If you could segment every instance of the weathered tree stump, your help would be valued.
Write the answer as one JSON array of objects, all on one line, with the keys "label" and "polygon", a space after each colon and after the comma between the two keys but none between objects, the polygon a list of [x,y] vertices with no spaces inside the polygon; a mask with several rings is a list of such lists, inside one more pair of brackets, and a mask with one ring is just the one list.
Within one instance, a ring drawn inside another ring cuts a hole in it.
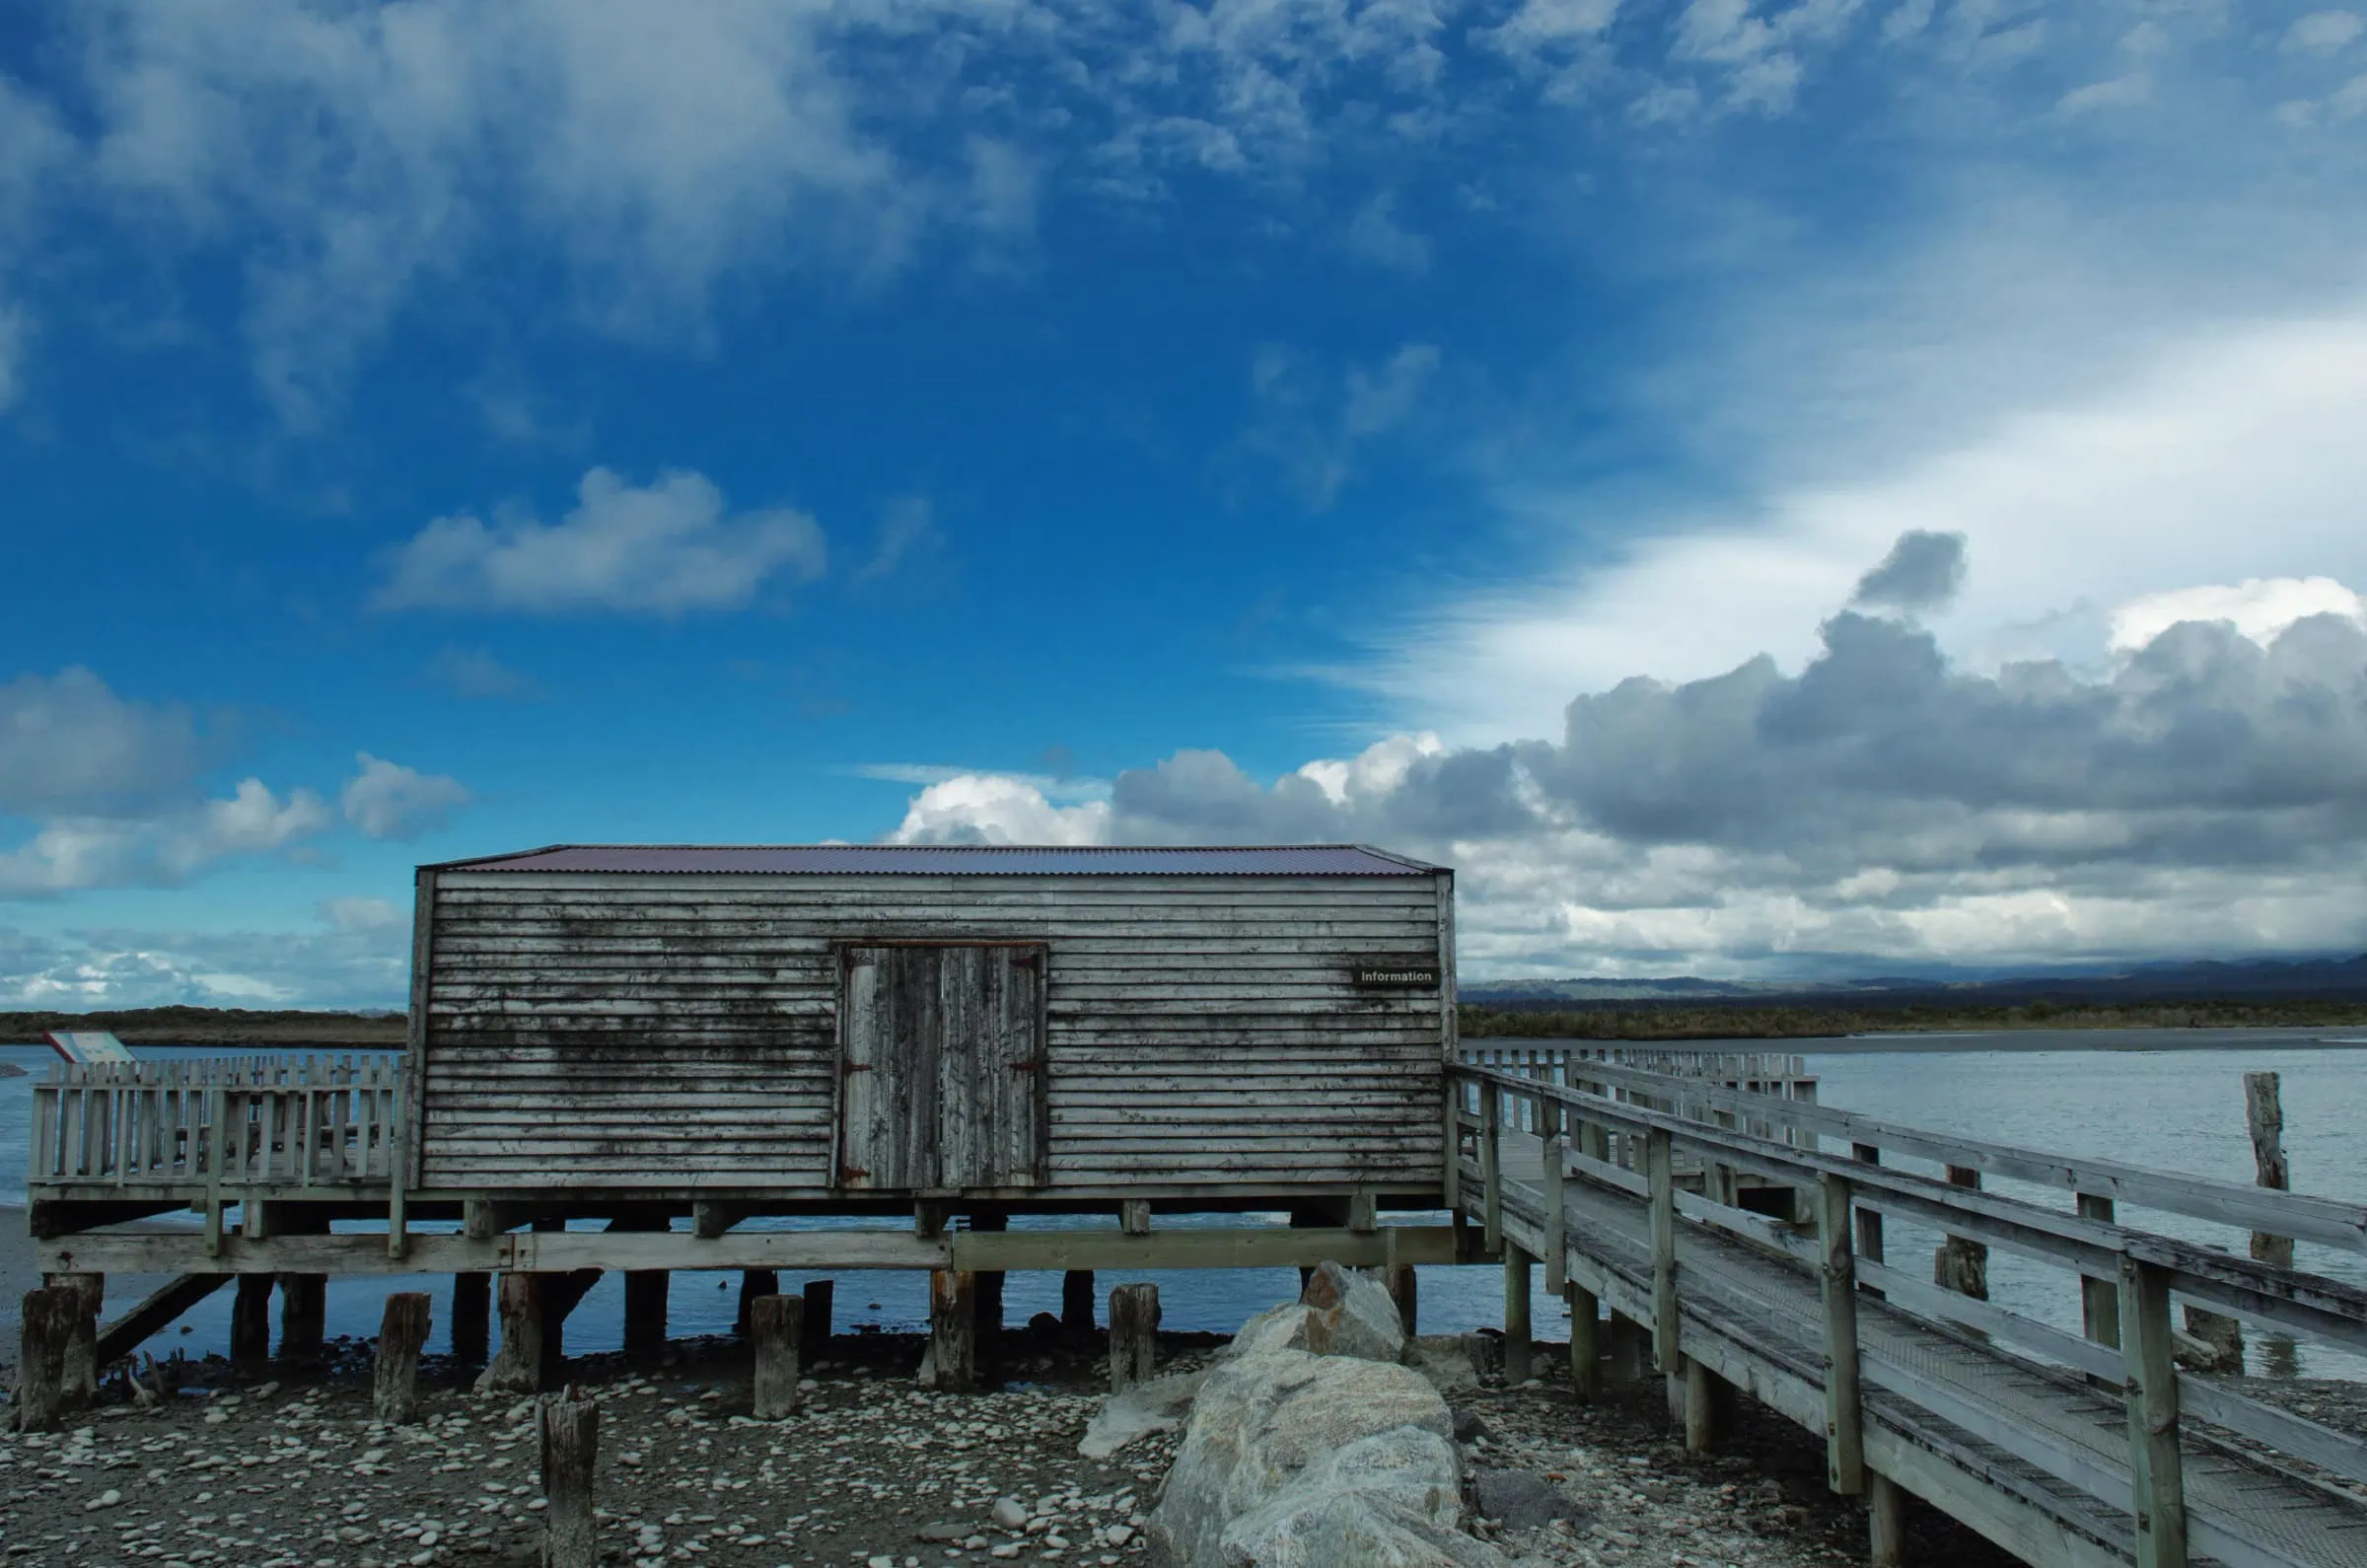
[{"label": "weathered tree stump", "polygon": [[270,1329],[269,1309],[275,1276],[258,1273],[242,1273],[237,1278],[231,1323],[230,1354],[234,1366],[251,1370],[268,1363],[270,1350]]},{"label": "weathered tree stump", "polygon": [[1060,1319],[1063,1329],[1072,1334],[1090,1333],[1095,1326],[1095,1309],[1096,1285],[1094,1272],[1090,1270],[1068,1270],[1063,1274]]},{"label": "weathered tree stump", "polygon": [[671,1285],[671,1271],[659,1270],[626,1270],[623,1280],[624,1313],[623,1323],[623,1349],[628,1360],[644,1365],[663,1357],[668,1335],[668,1309]]},{"label": "weathered tree stump", "polygon": [[45,1287],[27,1292],[23,1297],[19,1369],[15,1412],[19,1429],[30,1433],[55,1430],[65,1413],[65,1366],[67,1343],[73,1331],[80,1301],[76,1292],[65,1288]]},{"label": "weathered tree stump", "polygon": [[1110,1375],[1113,1393],[1152,1379],[1156,1368],[1156,1332],[1160,1317],[1157,1285],[1148,1282],[1113,1287],[1110,1295]]},{"label": "weathered tree stump", "polygon": [[374,1418],[384,1422],[405,1424],[417,1421],[419,1413],[416,1384],[418,1363],[431,1328],[431,1299],[426,1293],[406,1292],[390,1295],[385,1304],[375,1357],[373,1388]]},{"label": "weathered tree stump", "polygon": [[598,1453],[598,1403],[571,1387],[563,1396],[546,1400],[541,1410],[541,1467],[546,1508],[542,1561],[546,1568],[597,1568],[599,1557],[593,1484]]},{"label": "weathered tree stump", "polygon": [[809,1365],[827,1357],[833,1326],[834,1301],[834,1281],[827,1279],[808,1280],[803,1287],[802,1359]]},{"label": "weathered tree stump", "polygon": [[758,1298],[752,1304],[751,1325],[753,1359],[753,1416],[759,1420],[779,1420],[794,1412],[799,1402],[800,1359],[805,1302],[800,1296],[772,1295]]},{"label": "weathered tree stump", "polygon": [[472,1271],[458,1273],[453,1276],[451,1330],[453,1354],[463,1365],[480,1365],[486,1360],[490,1347],[490,1328],[492,1306],[492,1274]]},{"label": "weathered tree stump", "polygon": [[777,1294],[779,1287],[777,1270],[768,1269],[751,1269],[743,1272],[734,1331],[744,1338],[751,1332],[751,1309],[753,1302],[761,1297]]},{"label": "weathered tree stump", "polygon": [[320,1357],[324,1346],[326,1275],[314,1273],[288,1273],[277,1276],[281,1305],[279,1355],[284,1358],[312,1359]]},{"label": "weathered tree stump", "polygon": [[497,1293],[501,1338],[499,1349],[486,1373],[486,1386],[510,1391],[533,1392],[541,1390],[545,1366],[543,1292],[541,1275],[507,1271],[501,1275]]},{"label": "weathered tree stump", "polygon": [[[2282,1144],[2281,1076],[2274,1072],[2255,1072],[2245,1074],[2248,1128],[2256,1159],[2256,1184],[2264,1188],[2289,1191],[2290,1176]],[[2290,1238],[2255,1231],[2250,1242],[2253,1259],[2288,1269],[2294,1265],[2294,1241]]]},{"label": "weathered tree stump", "polygon": [[937,1388],[950,1391],[967,1391],[974,1387],[976,1372],[975,1347],[975,1276],[971,1271],[936,1270],[931,1272],[931,1348]]}]

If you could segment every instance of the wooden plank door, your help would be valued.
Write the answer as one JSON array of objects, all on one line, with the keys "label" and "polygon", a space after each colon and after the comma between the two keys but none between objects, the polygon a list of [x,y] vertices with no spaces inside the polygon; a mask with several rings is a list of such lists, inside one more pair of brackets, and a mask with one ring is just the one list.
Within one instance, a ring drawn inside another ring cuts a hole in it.
[{"label": "wooden plank door", "polygon": [[849,946],[842,951],[839,1174],[842,1186],[862,1190],[935,1192],[1040,1184],[1045,1159],[1042,1060],[1044,949],[1031,944],[897,944]]}]

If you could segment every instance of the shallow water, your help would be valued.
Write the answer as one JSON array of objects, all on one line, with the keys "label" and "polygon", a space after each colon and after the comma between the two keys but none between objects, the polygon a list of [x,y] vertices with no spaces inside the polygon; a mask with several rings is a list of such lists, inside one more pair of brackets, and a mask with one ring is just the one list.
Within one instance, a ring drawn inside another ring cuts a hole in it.
[{"label": "shallow water", "polygon": [[[2367,1110],[2367,1033],[2264,1031],[2093,1035],[2072,1032],[1855,1040],[1806,1052],[1825,1105],[2002,1143],[2249,1181],[2253,1164],[2244,1118],[2242,1074],[2259,1069],[2282,1072],[2286,1151],[2298,1189],[2367,1203],[2367,1143],[2354,1135]],[[1297,1289],[1292,1269],[1159,1272],[1164,1322],[1173,1328],[1226,1331]],[[837,1329],[868,1323],[906,1329],[926,1322],[926,1278],[915,1272],[837,1270]],[[1446,1332],[1501,1323],[1501,1272],[1492,1266],[1420,1270],[1424,1331]],[[1991,1294],[1998,1303],[2076,1329],[2076,1293],[2066,1273],[1996,1252],[1991,1256]],[[373,1334],[385,1295],[398,1289],[431,1289],[438,1297],[435,1348],[444,1347],[446,1280],[403,1277],[331,1281],[327,1295],[330,1334]],[[736,1276],[676,1273],[670,1298],[671,1329],[682,1335],[728,1331],[737,1308]],[[0,1079],[0,1204],[23,1202],[33,1078]],[[607,1276],[568,1319],[566,1344],[577,1352],[618,1348],[621,1340],[621,1279]],[[2256,1370],[2367,1379],[2367,1360],[2309,1344],[2254,1357]],[[221,1292],[150,1347],[179,1345],[195,1354],[226,1348],[231,1294]],[[1027,1272],[1008,1277],[1005,1308],[1012,1321],[1058,1308],[1059,1275]],[[2130,1223],[2243,1252],[2240,1231],[2124,1208]],[[2367,1256],[2303,1244],[2299,1265],[2367,1286]],[[1919,1271],[1938,1238],[1893,1222],[1888,1248],[1893,1265]],[[1539,1337],[1566,1337],[1567,1314],[1539,1288],[1534,1294]],[[43,1074],[53,1057],[45,1046],[0,1046],[0,1058]],[[2066,1208],[2065,1195],[2000,1183],[1997,1189]],[[1205,1223],[1286,1223],[1275,1215],[1210,1217]],[[1765,1042],[1745,1041],[1705,1048],[1765,1049]],[[783,1289],[795,1290],[806,1275],[783,1274]],[[1181,1216],[1161,1218],[1162,1227],[1194,1223]]]}]

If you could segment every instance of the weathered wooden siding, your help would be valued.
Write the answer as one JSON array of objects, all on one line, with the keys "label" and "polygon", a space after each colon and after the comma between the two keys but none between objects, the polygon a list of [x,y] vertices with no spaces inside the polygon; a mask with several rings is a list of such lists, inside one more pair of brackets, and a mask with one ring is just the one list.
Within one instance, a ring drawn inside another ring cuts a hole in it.
[{"label": "weathered wooden siding", "polygon": [[1047,947],[1048,1186],[1427,1183],[1439,1177],[1443,997],[1431,991],[1358,990],[1347,978],[1352,957],[1441,951],[1440,880],[1428,875],[1302,878],[585,875],[446,871],[435,884],[423,1062],[422,1183],[435,1187],[583,1187],[689,1190],[828,1188],[832,1183],[839,945],[870,940],[1039,941]]}]

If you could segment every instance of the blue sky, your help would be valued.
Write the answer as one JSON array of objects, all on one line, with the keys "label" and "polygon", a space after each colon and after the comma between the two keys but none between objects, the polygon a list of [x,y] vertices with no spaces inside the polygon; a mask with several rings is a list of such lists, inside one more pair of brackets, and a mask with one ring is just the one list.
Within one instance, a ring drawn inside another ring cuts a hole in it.
[{"label": "blue sky", "polygon": [[168,1000],[398,1004],[412,865],[556,840],[1369,838],[1463,870],[1466,973],[1806,973],[2366,946],[2367,685],[2362,155],[2367,19],[2306,4],[1554,0],[835,6],[273,3],[0,8],[0,566],[13,589],[0,694],[0,1000],[67,1007]]}]

